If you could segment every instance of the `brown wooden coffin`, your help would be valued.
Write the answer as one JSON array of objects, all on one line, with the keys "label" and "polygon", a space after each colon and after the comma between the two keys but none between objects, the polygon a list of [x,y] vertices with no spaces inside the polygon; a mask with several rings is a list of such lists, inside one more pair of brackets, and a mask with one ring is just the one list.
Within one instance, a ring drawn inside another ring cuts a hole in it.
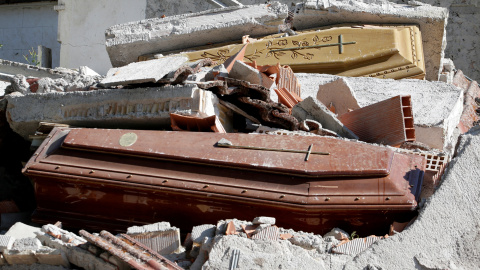
[{"label": "brown wooden coffin", "polygon": [[[42,223],[60,220],[67,226],[88,229],[124,230],[127,226],[166,221],[189,232],[194,225],[215,224],[218,220],[230,218],[250,220],[258,216],[274,216],[278,226],[319,233],[327,232],[334,226],[366,233],[380,233],[387,230],[393,220],[407,219],[416,207],[426,161],[419,155],[400,154],[384,147],[326,137],[313,137],[258,135],[231,133],[227,134],[191,132],[55,128],[27,164],[23,172],[34,181],[38,208],[33,218],[37,222]],[[234,146],[253,147],[258,150],[219,147],[216,143],[223,138],[230,141]],[[280,149],[308,151],[309,147],[311,152],[307,162],[306,153],[279,152]],[[327,152],[329,155],[317,155],[312,152]]]}]

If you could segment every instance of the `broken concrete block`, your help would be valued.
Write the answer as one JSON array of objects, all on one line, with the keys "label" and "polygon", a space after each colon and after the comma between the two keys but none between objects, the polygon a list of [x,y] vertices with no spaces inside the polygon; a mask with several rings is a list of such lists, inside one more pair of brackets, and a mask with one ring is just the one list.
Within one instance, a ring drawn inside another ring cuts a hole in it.
[{"label": "broken concrete block", "polygon": [[338,254],[343,254],[356,255],[360,253],[369,247],[374,243],[384,238],[385,237],[369,236],[365,238],[357,238],[352,240],[346,241],[332,248],[332,252]]},{"label": "broken concrete block", "polygon": [[273,217],[269,217],[262,216],[254,218],[254,219],[252,223],[255,224],[267,224],[274,225],[276,221],[277,220]]},{"label": "broken concrete block", "polygon": [[238,250],[236,263],[239,269],[318,269],[326,269],[323,260],[313,257],[314,255],[302,248],[291,244],[287,241],[255,240],[233,236],[217,237],[209,254],[209,260],[204,264],[202,269],[208,270],[213,269],[230,269],[234,253],[233,247]]},{"label": "broken concrete block", "polygon": [[18,93],[14,93],[7,96],[8,103],[7,107],[8,121],[13,130],[27,139],[29,135],[34,134],[40,122],[50,122],[68,124],[77,126],[115,128],[147,128],[153,125],[157,128],[170,125],[170,113],[177,112],[190,114],[203,113],[208,116],[219,114],[217,106],[218,99],[212,92],[202,90],[193,85],[188,84],[180,86],[170,86],[150,88],[124,89],[108,89],[83,92],[51,93],[39,95],[33,94],[22,95]]},{"label": "broken concrete block", "polygon": [[160,254],[161,255],[165,255],[181,251],[180,231],[181,230],[175,227],[171,227],[169,222],[158,222],[160,223],[151,224],[143,226],[135,226],[128,228],[127,235],[143,244],[147,247]]},{"label": "broken concrete block", "polygon": [[445,32],[445,27],[447,23],[448,14],[448,10],[444,8],[427,5],[414,5],[396,4],[385,1],[371,1],[367,4],[361,1],[350,1],[330,0],[328,1],[307,1],[301,11],[295,14],[294,25],[296,29],[308,29],[326,25],[353,22],[361,24],[417,24],[422,34],[426,72],[426,79],[436,81],[438,78],[446,45]]},{"label": "broken concrete block", "polygon": [[46,68],[30,65],[23,63],[10,61],[8,60],[0,59],[0,73],[12,75],[21,74],[28,77],[32,77],[41,78],[46,77],[54,79],[63,78],[61,77],[77,74],[78,72],[71,70],[63,68],[58,68],[54,69]]},{"label": "broken concrete block", "polygon": [[228,77],[236,79],[243,80],[247,81],[253,84],[263,85],[263,79],[260,72],[256,69],[246,64],[242,61],[238,60],[234,62],[232,69],[228,74]]},{"label": "broken concrete block", "polygon": [[199,250],[195,260],[189,269],[201,269],[205,262],[209,259],[209,255],[208,255],[212,248],[213,247],[214,239],[213,237],[204,237],[206,238],[202,239],[201,246]]},{"label": "broken concrete block", "polygon": [[12,247],[12,250],[19,250],[17,251],[24,250],[32,250],[34,251],[42,247],[41,241],[34,237],[28,237],[26,238],[16,239]]},{"label": "broken concrete block", "polygon": [[[416,258],[421,252],[433,264],[439,264],[443,262],[451,262],[458,269],[476,269],[480,263],[480,258],[471,255],[479,251],[477,238],[479,234],[480,217],[477,212],[480,207],[480,201],[476,199],[480,191],[478,183],[478,176],[480,172],[480,168],[476,165],[480,159],[480,126],[475,126],[468,132],[461,136],[457,151],[458,155],[449,165],[439,187],[421,210],[417,219],[409,228],[402,233],[376,243],[374,248],[367,249],[353,260],[347,262],[343,269],[349,270],[362,269],[372,262],[385,269],[389,268],[402,269],[415,269],[418,265]],[[450,268],[447,266],[442,266],[438,268]]]},{"label": "broken concrete block", "polygon": [[211,224],[206,224],[202,225],[196,226],[192,228],[191,239],[194,243],[200,244],[206,236],[207,237],[212,238],[215,236],[216,226]]},{"label": "broken concrete block", "polygon": [[15,240],[15,237],[7,235],[0,235],[0,253],[4,251],[3,250],[7,249],[11,249],[13,244]]},{"label": "broken concrete block", "polygon": [[352,92],[352,86],[348,85],[347,81],[341,78],[332,82],[321,85],[318,87],[318,91],[316,95],[316,98],[328,107],[333,107],[335,111],[333,111],[336,115],[341,115],[350,111],[360,108],[359,106],[354,92]]},{"label": "broken concrete block", "polygon": [[392,98],[339,115],[338,118],[343,124],[358,136],[360,140],[370,143],[398,146],[405,142],[411,142],[415,141],[415,133],[413,116],[410,96],[397,96]]},{"label": "broken concrete block", "polygon": [[323,238],[332,237],[333,237],[338,240],[347,240],[350,238],[350,234],[349,234],[345,231],[339,228],[333,228],[330,232],[324,235]]},{"label": "broken concrete block", "polygon": [[178,56],[173,56],[169,57],[165,57],[158,59],[133,63],[117,68],[111,68],[104,79],[100,83],[106,87],[121,85],[126,85],[144,83],[150,82],[155,83],[169,73],[176,70],[181,66],[188,61],[188,57]]},{"label": "broken concrete block", "polygon": [[357,136],[340,122],[336,117],[327,107],[317,100],[311,97],[309,97],[300,102],[292,108],[292,115],[298,119],[302,121],[306,119],[312,119],[322,124],[322,128],[323,127],[330,130],[336,132],[339,136],[354,139],[358,139],[358,136]]},{"label": "broken concrete block", "polygon": [[21,264],[30,265],[34,264],[38,261],[37,260],[35,256],[35,252],[32,250],[3,250],[3,255],[8,264],[13,265]]},{"label": "broken concrete block", "polygon": [[65,253],[58,249],[55,249],[47,247],[43,247],[35,251],[35,256],[38,262],[38,263],[42,264],[51,265],[63,266],[68,268],[70,265]]},{"label": "broken concrete block", "polygon": [[277,27],[287,15],[288,10],[287,6],[277,3],[266,5],[257,5],[225,8],[190,14],[179,15],[163,18],[157,18],[117,25],[111,27],[105,32],[107,50],[113,67],[122,66],[137,61],[138,57],[146,54],[167,52],[174,50],[179,50],[211,43],[239,40],[245,35],[260,36],[278,32]]},{"label": "broken concrete block", "polygon": [[16,239],[20,239],[27,238],[36,237],[36,232],[41,232],[41,229],[36,227],[30,226],[20,222],[17,222],[9,229],[5,235],[14,237]]},{"label": "broken concrete block", "polygon": [[[441,82],[433,82],[407,79],[399,80],[367,78],[341,77],[346,81],[351,88],[351,92],[355,93],[355,96],[360,107],[364,107],[398,95],[411,95],[416,140],[426,144],[431,147],[439,149],[448,153],[452,153],[456,140],[454,132],[459,122],[463,109],[464,94],[462,90],[452,85]],[[337,76],[321,74],[305,74],[305,76],[297,74],[302,86],[302,99],[311,96],[316,96],[319,86],[341,78]],[[316,84],[316,90],[313,89]],[[305,83],[307,79],[309,83]]]},{"label": "broken concrete block", "polygon": [[47,232],[37,232],[36,234],[38,239],[45,245],[49,247],[60,251],[64,253],[70,263],[88,270],[100,270],[104,269],[109,270],[115,270],[118,268],[112,264],[101,259],[87,250],[88,247],[83,248],[79,247],[86,245],[86,240],[70,232],[61,229],[57,227],[57,229],[51,228],[55,226],[48,224],[41,229]]}]

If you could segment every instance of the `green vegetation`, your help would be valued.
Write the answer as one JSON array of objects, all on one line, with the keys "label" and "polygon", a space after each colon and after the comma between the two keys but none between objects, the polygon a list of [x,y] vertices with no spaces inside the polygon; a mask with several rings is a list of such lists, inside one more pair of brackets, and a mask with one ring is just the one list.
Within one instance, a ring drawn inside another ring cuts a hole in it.
[{"label": "green vegetation", "polygon": [[40,65],[40,61],[38,61],[37,57],[37,53],[33,48],[30,50],[29,51],[30,56],[24,55],[23,56],[27,63],[31,64],[35,66],[39,66]]}]

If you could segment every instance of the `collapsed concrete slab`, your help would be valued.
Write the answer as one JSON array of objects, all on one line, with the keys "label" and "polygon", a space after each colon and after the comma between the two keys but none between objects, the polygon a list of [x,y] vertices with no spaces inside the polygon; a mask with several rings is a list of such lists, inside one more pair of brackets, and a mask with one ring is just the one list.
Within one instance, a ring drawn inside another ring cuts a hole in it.
[{"label": "collapsed concrete slab", "polygon": [[[243,35],[249,35],[257,37],[278,33],[278,24],[287,17],[287,6],[275,2],[269,5],[262,5],[225,8],[162,19],[153,19],[113,26],[106,31],[107,48],[113,65],[118,66],[127,64],[136,60],[141,54],[162,53],[190,48],[207,44],[235,41],[240,41]],[[446,20],[448,13],[446,9],[427,5],[406,5],[394,4],[387,1],[377,1],[367,4],[357,1],[349,2],[330,0],[322,3],[318,1],[308,1],[303,4],[297,5],[293,25],[298,30],[302,30],[329,25],[355,22],[359,24],[417,24],[422,32],[425,55],[425,63],[428,80],[438,80],[445,44],[444,40]],[[221,18],[222,23],[217,22]]]},{"label": "collapsed concrete slab", "polygon": [[[364,107],[398,95],[410,95],[412,100],[412,106],[415,129],[415,136],[417,141],[427,144],[428,146],[452,153],[455,146],[455,129],[459,123],[463,108],[464,95],[462,90],[452,85],[441,82],[433,82],[418,80],[399,80],[367,78],[341,77],[331,75],[319,74],[296,74],[302,85],[302,99],[309,96],[318,97],[318,92],[320,88],[326,87],[335,91],[335,88],[327,85],[337,79],[342,78],[351,87],[350,92],[354,92],[359,106]],[[343,108],[342,103],[334,104],[337,110],[345,111],[350,108]],[[340,88],[342,96],[347,92]]]},{"label": "collapsed concrete slab", "polygon": [[[314,257],[306,250],[298,246],[293,245],[287,240],[280,241],[264,240],[253,240],[232,235],[215,238],[215,242],[212,249],[209,254],[209,260],[204,264],[202,269],[234,269],[237,267],[243,269],[257,269],[261,268],[266,269],[326,269],[324,262]],[[239,254],[237,260],[233,260],[235,248]]]},{"label": "collapsed concrete slab", "polygon": [[281,23],[287,15],[288,10],[287,6],[276,3],[267,5],[257,5],[216,9],[203,12],[173,16],[164,18],[157,18],[117,25],[110,27],[106,32],[106,41],[107,51],[114,67],[122,66],[135,61],[142,55],[181,49],[213,43],[240,40],[243,35],[262,36],[278,32],[277,25]]},{"label": "collapsed concrete slab", "polygon": [[[62,92],[23,95],[19,93],[14,93],[5,97],[8,101],[7,109],[8,121],[14,131],[26,138],[30,135],[34,134],[40,122],[50,122],[89,127],[131,128],[138,127],[150,129],[170,125],[170,112],[189,113],[202,113],[209,116],[214,115],[221,115],[217,106],[217,97],[209,91],[202,90],[193,85],[189,85],[130,89],[107,89],[92,91]],[[220,116],[221,121],[225,120]]]},{"label": "collapsed concrete slab", "polygon": [[125,85],[143,83],[151,82],[155,83],[170,72],[176,70],[188,60],[188,58],[180,56],[168,57],[136,63],[132,63],[119,68],[113,68],[108,71],[106,78],[101,81],[101,84],[107,87],[118,85]]},{"label": "collapsed concrete slab", "polygon": [[480,152],[480,127],[478,125],[461,137],[458,149],[458,155],[450,164],[443,178],[441,185],[429,200],[421,211],[416,221],[402,233],[378,242],[346,264],[344,269],[444,269],[476,269],[480,263],[480,248],[478,241],[480,234],[480,202],[477,198],[480,191],[478,183]]},{"label": "collapsed concrete slab", "polygon": [[4,74],[11,75],[21,74],[28,77],[47,77],[52,79],[56,79],[60,78],[77,73],[77,72],[68,69],[62,68],[50,69],[26,64],[7,60],[0,59],[0,74]]}]

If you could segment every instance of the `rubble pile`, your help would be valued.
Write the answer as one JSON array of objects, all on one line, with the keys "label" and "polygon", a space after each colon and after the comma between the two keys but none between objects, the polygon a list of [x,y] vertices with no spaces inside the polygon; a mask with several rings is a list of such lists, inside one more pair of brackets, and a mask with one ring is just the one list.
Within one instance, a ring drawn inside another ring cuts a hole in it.
[{"label": "rubble pile", "polygon": [[[466,235],[478,227],[478,216],[473,205],[476,189],[475,174],[479,158],[475,151],[480,113],[480,86],[454,67],[453,61],[442,59],[446,10],[425,5],[411,6],[374,3],[368,7],[354,3],[309,1],[288,7],[277,2],[260,5],[235,7],[113,26],[106,31],[106,46],[114,67],[104,77],[85,67],[78,70],[36,68],[1,60],[0,79],[10,83],[0,103],[0,149],[11,149],[13,140],[32,140],[31,150],[22,171],[35,185],[36,208],[31,220],[42,227],[26,225],[34,206],[19,203],[18,197],[4,193],[0,199],[1,228],[0,241],[0,267],[27,265],[57,269],[295,269],[391,269],[393,258],[408,253],[399,268],[451,268],[474,265],[455,249],[470,250],[474,244]],[[328,23],[343,23],[349,15],[358,23],[324,27]],[[449,204],[469,222],[448,215]],[[455,233],[442,219],[450,221],[464,231]],[[420,249],[424,246],[437,251],[435,256]],[[446,256],[440,248],[451,251]]]}]

